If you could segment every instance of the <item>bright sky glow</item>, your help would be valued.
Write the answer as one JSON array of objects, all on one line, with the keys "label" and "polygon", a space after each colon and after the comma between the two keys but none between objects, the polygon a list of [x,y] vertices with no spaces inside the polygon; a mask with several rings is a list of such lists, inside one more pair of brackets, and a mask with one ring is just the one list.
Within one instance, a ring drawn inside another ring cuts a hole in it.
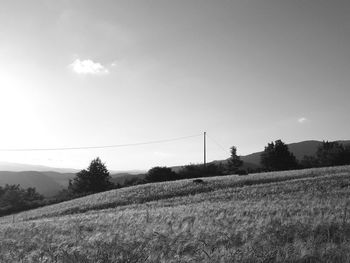
[{"label": "bright sky glow", "polygon": [[[48,0],[27,1],[21,0],[2,0],[0,11],[0,148],[53,148],[121,144],[167,139],[207,132],[227,151],[208,139],[208,160],[229,158],[229,148],[234,145],[238,147],[238,154],[247,154],[262,150],[267,143],[279,139],[289,143],[307,140],[326,140],[349,139],[350,84],[350,5],[348,0],[335,0],[281,1],[277,0],[217,1],[119,1],[68,0],[64,1]],[[202,162],[202,137],[168,143],[120,148],[48,152],[0,152],[0,161],[47,165],[60,167],[85,168],[93,158],[99,156],[111,170],[148,169],[156,165],[168,166]]]}]

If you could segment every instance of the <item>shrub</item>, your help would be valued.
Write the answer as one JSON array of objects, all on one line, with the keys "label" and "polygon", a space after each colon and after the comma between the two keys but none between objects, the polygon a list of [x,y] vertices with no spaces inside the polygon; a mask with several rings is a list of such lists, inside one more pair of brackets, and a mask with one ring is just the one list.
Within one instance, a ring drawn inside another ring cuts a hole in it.
[{"label": "shrub", "polygon": [[238,169],[236,172],[236,174],[241,175],[248,175],[248,172],[246,170],[242,169]]},{"label": "shrub", "polygon": [[165,181],[176,180],[176,173],[171,170],[171,168],[165,167],[152,167],[148,172],[146,176],[146,181],[149,182],[160,182]]}]

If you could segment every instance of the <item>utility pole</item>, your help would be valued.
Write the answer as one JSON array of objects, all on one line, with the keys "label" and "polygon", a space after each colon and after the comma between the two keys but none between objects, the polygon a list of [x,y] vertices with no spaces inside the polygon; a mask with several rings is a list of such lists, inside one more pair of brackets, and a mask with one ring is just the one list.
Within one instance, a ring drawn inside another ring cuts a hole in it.
[{"label": "utility pole", "polygon": [[206,167],[206,132],[204,132],[204,167]]}]

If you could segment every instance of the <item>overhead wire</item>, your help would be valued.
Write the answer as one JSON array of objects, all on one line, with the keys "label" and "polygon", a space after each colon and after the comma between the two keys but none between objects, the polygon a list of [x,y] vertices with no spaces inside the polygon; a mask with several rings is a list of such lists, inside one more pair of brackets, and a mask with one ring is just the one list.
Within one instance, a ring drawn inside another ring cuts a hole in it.
[{"label": "overhead wire", "polygon": [[72,147],[52,148],[24,148],[10,149],[12,148],[6,149],[0,149],[1,152],[13,152],[44,151],[56,151],[73,150],[77,150],[96,149],[115,148],[124,147],[135,146],[152,144],[156,144],[169,142],[182,140],[190,138],[202,136],[202,134],[195,134],[197,135],[193,135],[180,137],[168,139],[149,141],[136,143],[120,144],[111,145],[93,146]]},{"label": "overhead wire", "polygon": [[207,135],[220,149],[227,154],[227,150],[219,143],[211,136],[207,133]]}]

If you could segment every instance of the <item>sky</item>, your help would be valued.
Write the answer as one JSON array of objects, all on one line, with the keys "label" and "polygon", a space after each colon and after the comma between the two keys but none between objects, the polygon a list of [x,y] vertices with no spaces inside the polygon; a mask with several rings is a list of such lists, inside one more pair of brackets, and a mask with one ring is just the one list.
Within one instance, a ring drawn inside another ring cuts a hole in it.
[{"label": "sky", "polygon": [[221,0],[217,1],[195,0],[164,1],[70,0],[0,0],[0,150],[79,147],[141,143],[198,135],[194,137],[162,143],[113,148],[54,151],[0,151],[0,161],[47,165],[57,167],[84,168],[98,155],[110,170],[147,169],[156,166],[184,165],[203,162],[203,132],[208,132],[207,149],[208,161],[228,158],[230,146],[237,146],[238,154],[243,155],[263,150],[267,143],[279,139],[287,143],[309,140],[331,140],[350,139],[350,102],[350,2],[346,0]]}]

